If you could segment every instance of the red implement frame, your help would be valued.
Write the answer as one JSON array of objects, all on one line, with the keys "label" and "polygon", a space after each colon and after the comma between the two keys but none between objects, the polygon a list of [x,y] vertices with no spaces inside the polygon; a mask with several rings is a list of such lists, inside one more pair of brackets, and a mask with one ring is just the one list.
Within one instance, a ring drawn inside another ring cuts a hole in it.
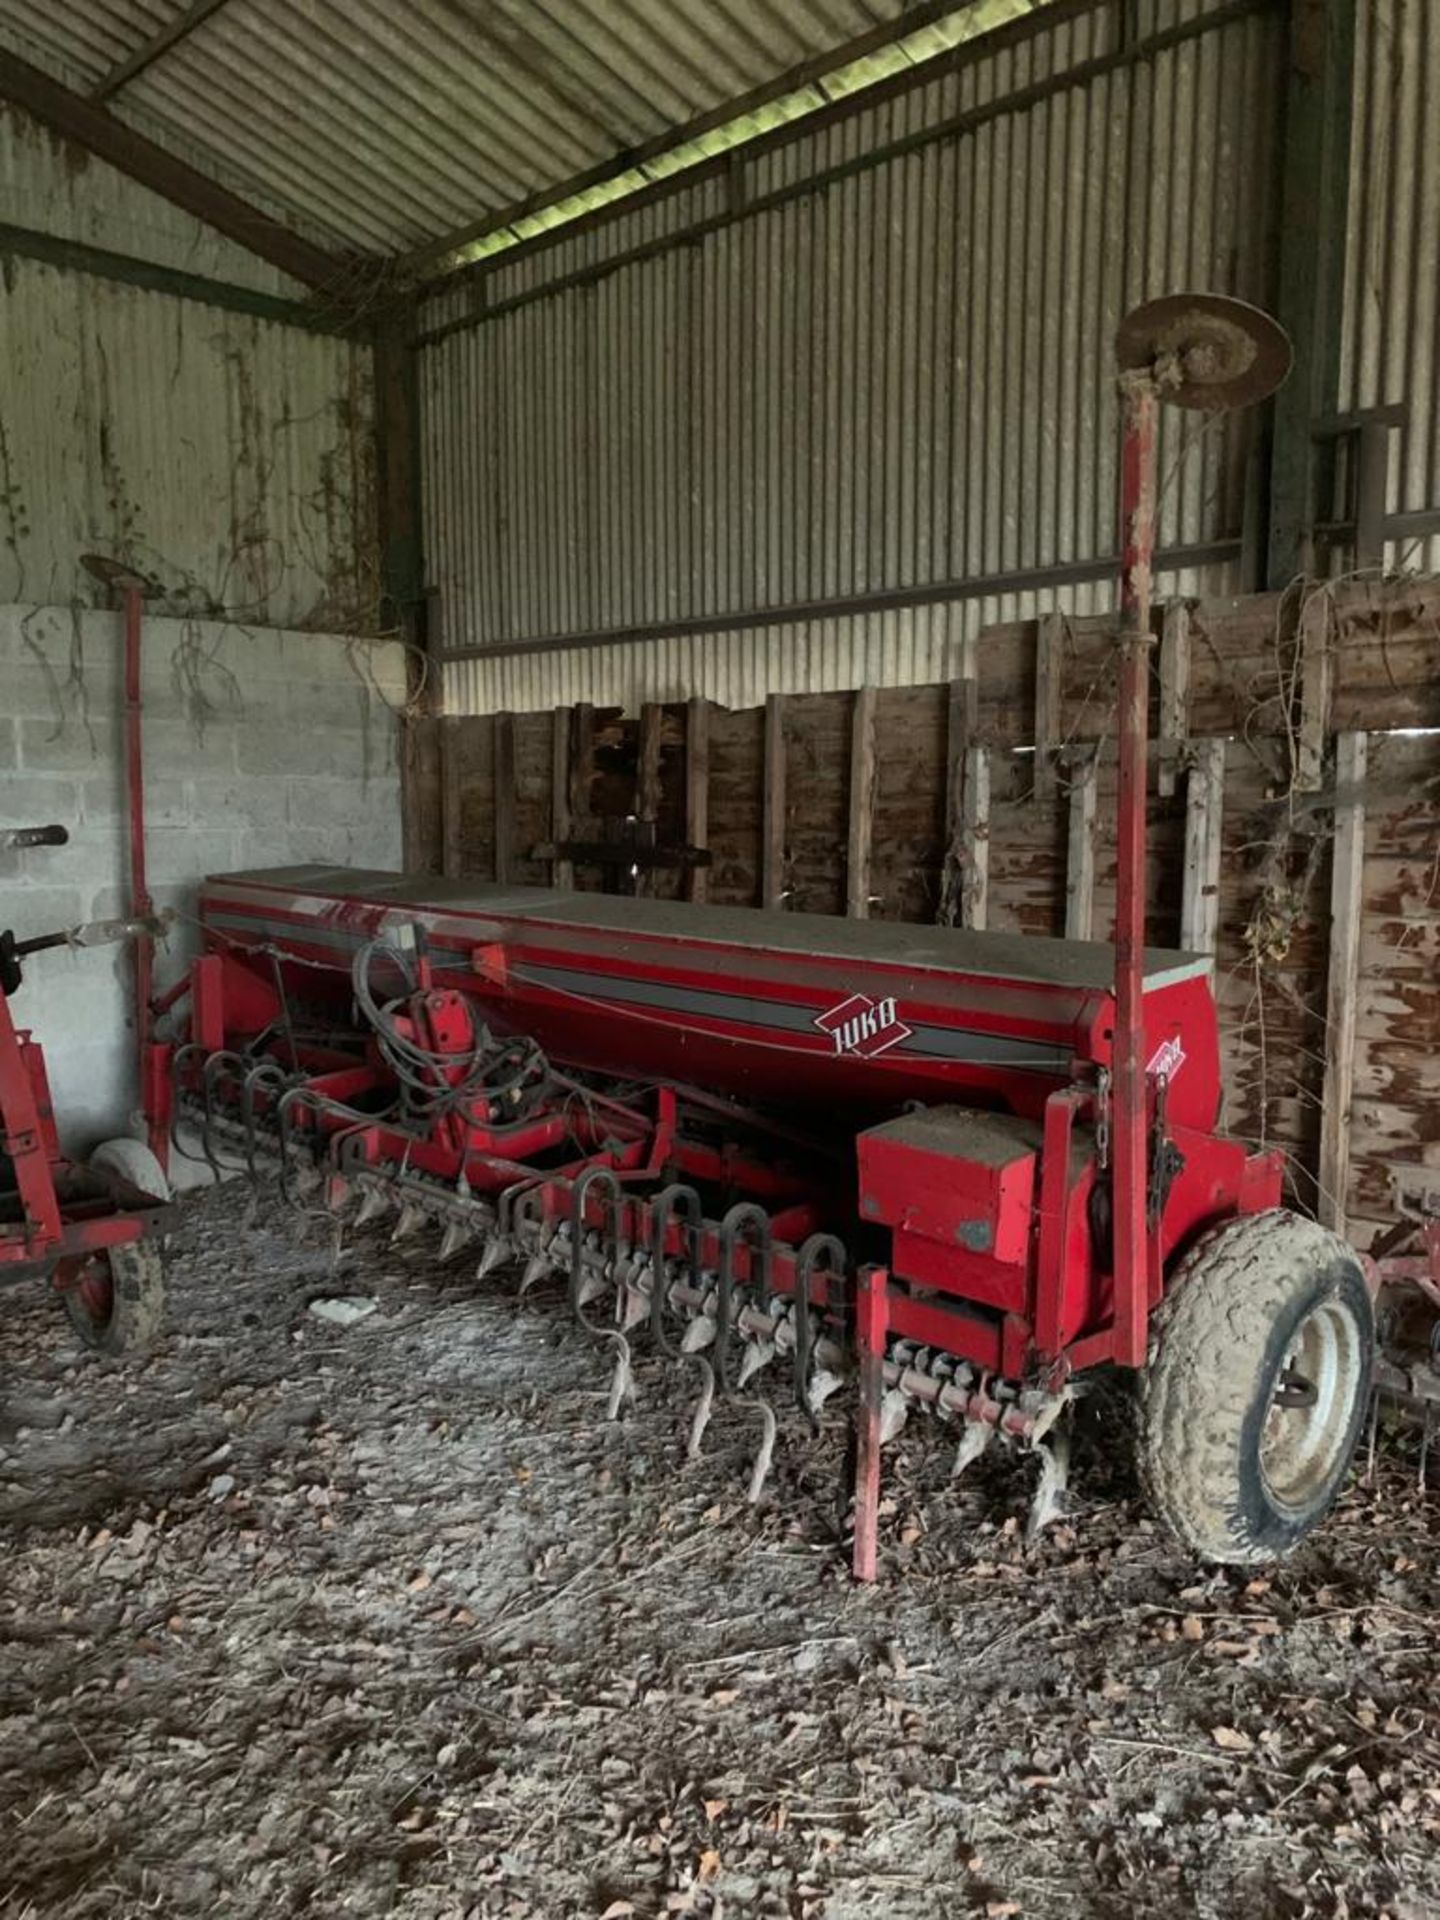
[{"label": "red implement frame", "polygon": [[1113,1144],[1115,1323],[1114,1357],[1120,1365],[1139,1366],[1146,1356],[1149,1291],[1147,1215],[1147,1146],[1149,1122],[1143,1022],[1143,964],[1146,888],[1146,819],[1151,586],[1155,527],[1155,439],[1157,396],[1152,374],[1138,371],[1123,378],[1121,669],[1119,708]]},{"label": "red implement frame", "polygon": [[[953,931],[930,948],[909,930],[638,902],[502,887],[472,889],[410,876],[304,868],[215,877],[201,895],[208,951],[192,970],[189,1043],[172,1049],[172,1096],[211,1156],[221,1140],[255,1167],[258,1151],[322,1171],[334,1207],[360,1196],[360,1225],[396,1208],[402,1237],[429,1220],[450,1249],[486,1237],[482,1274],[505,1259],[568,1275],[576,1317],[629,1361],[628,1333],[647,1322],[661,1350],[678,1356],[671,1315],[709,1320],[724,1391],[736,1330],[779,1352],[784,1328],[804,1398],[808,1359],[828,1344],[856,1392],[854,1571],[865,1580],[877,1571],[880,1451],[894,1397],[1038,1447],[1070,1401],[1072,1374],[1105,1362],[1142,1367],[1167,1260],[1221,1220],[1279,1203],[1280,1163],[1215,1132],[1221,1089],[1216,1007],[1202,960],[1145,953],[1146,801],[1158,401],[1213,408],[1261,398],[1284,370],[1283,334],[1238,303],[1188,295],[1140,308],[1121,331],[1123,569],[1118,733],[1118,892],[1114,957],[1092,946]],[[408,994],[381,1011],[365,986],[372,957],[413,955]],[[510,1074],[516,1045],[545,1063],[541,1078],[492,1098],[484,1074]],[[717,1095],[729,1096],[738,1134],[716,1145]],[[810,1282],[818,1242],[840,1251]],[[312,1025],[296,1032],[290,1003],[310,1004]],[[602,1298],[614,1309],[608,1330],[589,1311]]]}]

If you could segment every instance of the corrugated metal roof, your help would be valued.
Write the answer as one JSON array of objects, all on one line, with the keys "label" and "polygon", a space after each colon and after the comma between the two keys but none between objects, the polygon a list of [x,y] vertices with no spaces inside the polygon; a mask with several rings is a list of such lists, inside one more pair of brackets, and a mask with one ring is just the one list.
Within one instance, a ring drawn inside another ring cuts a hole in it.
[{"label": "corrugated metal roof", "polygon": [[[1110,606],[1118,545],[1118,436],[1110,343],[1122,314],[1141,299],[1182,286],[1219,287],[1264,304],[1269,296],[1273,115],[1284,37],[1277,7],[1235,16],[1223,0],[1165,0],[1148,15],[1154,34],[1186,33],[1154,51],[1126,38],[1127,0],[1100,0],[1019,40],[777,149],[736,158],[736,217],[712,228],[713,182],[493,268],[484,278],[485,311],[422,348],[420,374],[432,628],[441,648],[478,650],[443,669],[448,712],[674,697],[688,689],[736,707],[779,691],[947,679],[967,638],[1045,606],[1086,614]],[[1238,591],[1238,566],[1200,563],[1197,554],[1240,543],[1251,422],[1198,426],[1173,413],[1162,425],[1160,535],[1164,550],[1188,554],[1196,570],[1163,578],[1169,594]],[[953,588],[950,604],[843,613],[848,598]],[[442,329],[465,311],[458,284],[427,301],[421,327]],[[1016,577],[1064,567],[1099,568],[1102,579],[1036,590]],[[564,287],[566,275],[606,260],[614,270]],[[677,207],[703,228],[673,245]],[[482,649],[540,641],[552,650],[488,655]],[[600,635],[589,649],[557,642]]]},{"label": "corrugated metal roof", "polygon": [[[386,254],[415,249],[566,182],[747,95],[875,29],[916,17],[904,0],[411,0],[403,10],[387,0],[224,0],[106,100],[113,113],[221,181],[324,243]],[[102,90],[107,77],[188,12],[183,0],[0,0],[0,43],[81,91]]]}]

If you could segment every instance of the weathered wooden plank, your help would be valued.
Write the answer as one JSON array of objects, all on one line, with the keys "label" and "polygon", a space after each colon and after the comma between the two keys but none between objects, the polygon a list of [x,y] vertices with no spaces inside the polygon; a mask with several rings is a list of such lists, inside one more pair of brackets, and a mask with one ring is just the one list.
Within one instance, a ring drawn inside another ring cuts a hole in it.
[{"label": "weathered wooden plank", "polygon": [[1191,742],[1187,785],[1185,840],[1180,936],[1182,950],[1213,955],[1218,947],[1226,742],[1216,738]]},{"label": "weathered wooden plank", "polygon": [[462,723],[453,717],[440,720],[442,807],[441,873],[446,878],[458,878],[462,871],[462,795],[459,727]]},{"label": "weathered wooden plank", "polygon": [[1034,792],[1037,799],[1047,800],[1054,796],[1057,782],[1056,756],[1063,737],[1063,708],[1065,619],[1059,612],[1050,611],[1040,615],[1036,623]]},{"label": "weathered wooden plank", "polygon": [[[686,842],[692,849],[707,850],[709,845],[710,702],[702,697],[692,697],[687,704],[686,762]],[[708,869],[696,864],[687,873],[687,895],[694,902],[704,902],[708,894]]]},{"label": "weathered wooden plank", "polygon": [[[552,713],[551,816],[551,840],[558,845],[570,838],[572,825],[571,788],[571,756],[572,710],[567,707],[558,707]],[[552,863],[552,885],[567,890],[574,887],[574,862],[557,854]]]},{"label": "weathered wooden plank", "polygon": [[[664,721],[664,707],[658,703],[648,702],[642,705],[639,724],[637,755],[636,815],[642,823],[653,824],[658,821],[662,800],[661,767]],[[642,870],[634,877],[634,891],[641,895],[653,892],[653,877],[648,871]]]},{"label": "weathered wooden plank", "polygon": [[513,879],[516,853],[516,780],[514,716],[506,711],[494,716],[494,812],[495,832],[494,871],[497,884],[507,884]]},{"label": "weathered wooden plank", "polygon": [[1294,785],[1297,791],[1314,792],[1322,788],[1325,771],[1325,751],[1330,732],[1334,674],[1334,621],[1331,589],[1321,585],[1307,592],[1299,622],[1300,713]]},{"label": "weathered wooden plank", "polygon": [[588,702],[578,702],[571,708],[569,809],[572,828],[589,818],[592,812],[591,790],[594,773],[594,744],[596,713],[594,705]]},{"label": "weathered wooden plank", "polygon": [[786,901],[785,864],[787,759],[785,733],[786,696],[772,693],[766,700],[763,764],[762,854],[761,903],[766,908],[781,909]]},{"label": "weathered wooden plank", "polygon": [[1095,828],[1097,804],[1097,756],[1094,751],[1077,751],[1070,760],[1065,937],[1084,941],[1093,938],[1095,891]]},{"label": "weathered wooden plank", "polygon": [[962,822],[962,847],[963,871],[960,903],[962,925],[982,931],[988,923],[990,821],[990,757],[988,747],[971,746],[966,749]]},{"label": "weathered wooden plank", "polygon": [[657,703],[645,703],[641,710],[638,736],[636,810],[641,821],[653,822],[658,819],[661,801],[661,752],[663,736],[664,708]]},{"label": "weathered wooden plank", "polygon": [[945,806],[945,852],[937,919],[940,924],[953,925],[962,918],[961,905],[964,881],[964,824],[967,753],[976,733],[978,718],[978,682],[972,672],[950,681],[948,697]]},{"label": "weathered wooden plank", "polygon": [[1332,851],[1330,900],[1331,916],[1326,999],[1325,1059],[1319,1152],[1317,1212],[1322,1223],[1340,1234],[1345,1231],[1351,1148],[1351,1112],[1355,1075],[1359,961],[1364,897],[1365,811],[1364,788],[1368,762],[1368,736],[1362,732],[1348,732],[1337,736],[1335,779],[1335,833]]},{"label": "weathered wooden plank", "polygon": [[1189,728],[1190,618],[1188,605],[1182,601],[1169,602],[1164,608],[1159,665],[1158,790],[1162,798],[1175,794]]},{"label": "weathered wooden plank", "polygon": [[846,886],[846,910],[849,917],[868,918],[871,904],[871,855],[873,836],[875,777],[876,688],[866,685],[855,692],[852,710]]},{"label": "weathered wooden plank", "polygon": [[430,716],[412,716],[401,721],[402,817],[403,862],[407,872],[434,873],[440,870],[443,847],[443,806],[441,757],[441,730],[446,722]]}]

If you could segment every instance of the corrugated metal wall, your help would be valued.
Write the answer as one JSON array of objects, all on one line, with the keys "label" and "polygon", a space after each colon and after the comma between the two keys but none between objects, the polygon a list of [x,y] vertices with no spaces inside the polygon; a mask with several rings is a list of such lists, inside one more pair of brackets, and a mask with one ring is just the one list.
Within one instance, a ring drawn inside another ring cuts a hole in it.
[{"label": "corrugated metal wall", "polygon": [[[377,600],[371,355],[364,346],[13,255],[0,256],[4,285],[0,319],[0,602],[92,603],[96,586],[77,564],[86,549],[122,556],[164,584],[167,609],[289,627],[373,631]],[[0,221],[274,293],[295,291],[284,277],[97,161],[84,161],[13,113],[0,116]]]},{"label": "corrugated metal wall", "polygon": [[[767,691],[937,679],[955,670],[960,642],[983,625],[1057,603],[1083,612],[1108,604],[1108,580],[1006,592],[1007,575],[1106,559],[1115,552],[1116,436],[1109,340],[1128,305],[1155,293],[1195,284],[1268,300],[1281,32],[1273,9],[1186,0],[1115,1],[1049,26],[896,98],[737,164],[727,193],[717,181],[501,268],[482,283],[490,318],[465,325],[469,292],[452,289],[430,305],[422,364],[428,559],[446,648],[643,628],[656,638],[451,664],[445,694],[452,712],[704,694],[730,705],[752,704]],[[1182,422],[1166,448],[1162,540],[1181,548],[1239,541],[1245,484],[1247,426],[1200,430]],[[665,635],[665,625],[950,581],[987,581],[989,590],[945,604],[811,618],[749,630]],[[1165,590],[1231,590],[1238,577],[1224,561],[1162,580]],[[540,288],[647,245],[650,255],[546,296]],[[1126,34],[1171,39],[1144,59],[1127,56]],[[689,243],[655,246],[667,234],[709,221]]]},{"label": "corrugated metal wall", "polygon": [[[1397,404],[1406,407],[1406,425],[1392,437],[1388,505],[1391,513],[1440,509],[1440,187],[1435,115],[1440,96],[1440,7],[1432,0],[1361,0],[1357,40],[1356,95],[1340,405],[1342,411]],[[1392,542],[1387,549],[1387,565],[1426,572],[1440,570],[1440,534]]]}]

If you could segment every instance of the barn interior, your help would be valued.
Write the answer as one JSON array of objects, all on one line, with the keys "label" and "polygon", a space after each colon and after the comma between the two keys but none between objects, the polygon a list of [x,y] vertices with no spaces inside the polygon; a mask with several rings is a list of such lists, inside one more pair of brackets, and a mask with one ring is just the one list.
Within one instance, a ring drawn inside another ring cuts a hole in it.
[{"label": "barn interior", "polygon": [[307,1912],[452,1920],[906,1920],[912,1915],[1421,1920],[1440,1911],[1434,1408],[1440,1400],[1440,354],[1440,9],[1435,0],[709,0],[0,0],[0,1520],[0,1920]]}]

